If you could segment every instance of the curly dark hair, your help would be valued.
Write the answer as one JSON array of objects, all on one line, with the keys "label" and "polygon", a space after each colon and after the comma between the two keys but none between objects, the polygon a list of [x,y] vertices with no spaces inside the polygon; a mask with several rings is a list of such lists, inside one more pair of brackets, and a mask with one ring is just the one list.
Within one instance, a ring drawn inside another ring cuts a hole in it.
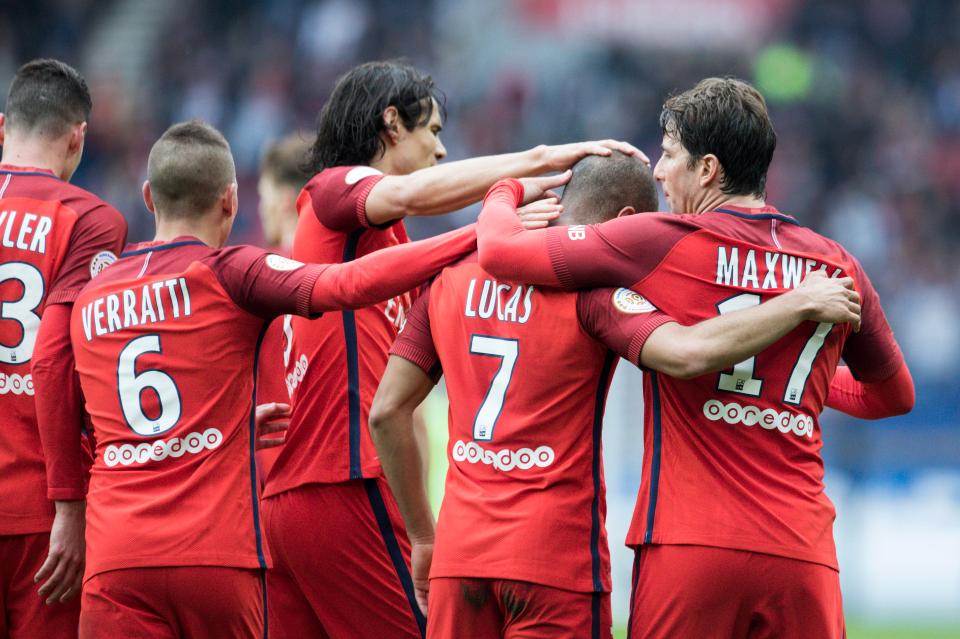
[{"label": "curly dark hair", "polygon": [[410,65],[397,61],[367,62],[353,68],[338,80],[331,95],[319,114],[316,138],[309,151],[303,169],[313,174],[330,167],[368,164],[386,148],[380,134],[385,128],[382,114],[387,107],[394,106],[403,125],[410,130],[427,123],[432,115],[435,100],[445,118],[445,98],[430,76],[421,73]]},{"label": "curly dark hair", "polygon": [[671,97],[664,103],[660,118],[661,132],[678,140],[689,153],[691,167],[706,154],[715,154],[723,169],[721,189],[724,193],[739,195],[751,194],[764,198],[767,172],[775,150],[777,138],[768,114],[765,100],[757,90],[745,81],[729,77],[703,79],[692,89]]}]

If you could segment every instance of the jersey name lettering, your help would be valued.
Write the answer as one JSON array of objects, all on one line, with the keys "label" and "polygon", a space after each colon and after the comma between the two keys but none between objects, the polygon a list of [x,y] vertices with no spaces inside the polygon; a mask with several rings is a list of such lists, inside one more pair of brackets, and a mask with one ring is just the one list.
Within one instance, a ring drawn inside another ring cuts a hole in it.
[{"label": "jersey name lettering", "polygon": [[532,297],[535,287],[515,284],[500,283],[492,279],[484,279],[478,295],[477,292],[477,278],[472,278],[469,283],[464,311],[466,317],[478,317],[482,319],[489,319],[496,314],[497,320],[525,324],[530,318],[532,311]]},{"label": "jersey name lettering", "polygon": [[19,249],[44,254],[46,250],[46,237],[52,229],[52,222],[51,218],[26,212],[21,215],[19,211],[9,210],[0,211],[0,228],[2,232],[0,236],[0,243],[3,247]]},{"label": "jersey name lettering", "polygon": [[[717,249],[716,283],[728,286],[765,290],[770,289],[790,289],[798,287],[803,278],[813,270],[821,270],[827,273],[828,265],[815,259],[755,249],[748,249],[741,255],[739,247],[728,247],[720,245]],[[836,267],[829,276],[838,277],[843,270]]]},{"label": "jersey name lettering", "polygon": [[161,280],[137,288],[125,289],[118,293],[112,293],[95,299],[85,305],[81,310],[84,333],[87,341],[91,341],[94,335],[100,336],[133,326],[187,317],[192,314],[190,295],[185,278]]}]

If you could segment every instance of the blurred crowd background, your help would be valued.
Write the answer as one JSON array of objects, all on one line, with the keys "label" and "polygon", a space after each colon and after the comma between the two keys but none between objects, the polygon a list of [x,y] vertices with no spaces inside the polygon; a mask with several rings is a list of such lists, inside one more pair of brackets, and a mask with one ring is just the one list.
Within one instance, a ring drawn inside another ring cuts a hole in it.
[{"label": "blurred crowd background", "polygon": [[[139,196],[152,141],[171,123],[199,116],[223,130],[232,145],[239,172],[241,212],[232,242],[260,242],[256,186],[258,161],[265,143],[297,129],[310,138],[317,114],[338,76],[358,61],[402,57],[432,74],[447,96],[447,118],[442,137],[451,160],[589,138],[616,137],[634,142],[655,161],[659,154],[658,114],[664,98],[708,75],[735,75],[754,82],[767,98],[779,138],[769,181],[768,202],[846,245],[861,260],[879,292],[917,383],[918,408],[909,416],[880,423],[857,423],[829,411],[824,418],[828,490],[840,509],[837,530],[848,614],[880,619],[960,621],[960,405],[957,381],[960,333],[960,3],[950,0],[505,0],[164,0],[10,0],[0,4],[0,84],[6,87],[19,64],[38,56],[56,56],[76,66],[87,78],[95,101],[84,159],[74,181],[107,199],[128,217],[131,241],[150,239],[153,223]],[[642,444],[636,409],[635,374],[622,370],[612,396],[607,425],[611,528],[625,527],[636,484]],[[477,207],[451,216],[410,222],[412,235],[423,236],[466,222]]]}]

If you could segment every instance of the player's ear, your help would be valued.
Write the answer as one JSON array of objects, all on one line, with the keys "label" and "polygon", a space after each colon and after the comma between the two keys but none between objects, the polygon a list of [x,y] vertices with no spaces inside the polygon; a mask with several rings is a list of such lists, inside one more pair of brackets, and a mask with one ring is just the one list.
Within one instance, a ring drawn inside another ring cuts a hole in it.
[{"label": "player's ear", "polygon": [[87,122],[82,122],[78,125],[75,125],[71,130],[68,145],[68,152],[71,156],[82,150],[87,129]]},{"label": "player's ear", "polygon": [[618,218],[636,214],[636,209],[630,205],[625,207],[621,208],[617,215]]},{"label": "player's ear", "polygon": [[156,215],[156,210],[150,186],[149,180],[145,180],[142,186],[142,193],[144,201],[146,207],[152,214]]},{"label": "player's ear", "polygon": [[223,194],[221,201],[221,208],[225,216],[232,218],[235,216],[238,210],[238,186],[236,182],[233,182],[228,185]]},{"label": "player's ear", "polygon": [[399,141],[400,131],[400,122],[399,113],[396,107],[391,105],[386,108],[383,113],[384,134],[391,144],[395,144]]},{"label": "player's ear", "polygon": [[5,139],[5,131],[6,119],[4,113],[0,112],[0,146],[4,145]]},{"label": "player's ear", "polygon": [[716,155],[712,154],[706,154],[700,159],[699,175],[698,175],[701,188],[708,186],[716,180],[718,184],[722,176],[722,167]]}]

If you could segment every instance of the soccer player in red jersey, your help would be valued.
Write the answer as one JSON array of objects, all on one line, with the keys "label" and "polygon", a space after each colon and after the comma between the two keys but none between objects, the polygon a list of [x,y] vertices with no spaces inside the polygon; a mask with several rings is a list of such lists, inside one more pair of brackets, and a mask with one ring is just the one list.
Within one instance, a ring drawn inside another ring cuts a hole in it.
[{"label": "soccer player in red jersey", "polygon": [[[686,324],[752,306],[797,286],[804,274],[819,269],[831,276],[852,276],[862,300],[862,328],[855,333],[849,325],[804,322],[770,348],[722,373],[682,381],[652,373],[645,379],[645,445],[640,494],[627,542],[636,549],[631,627],[633,637],[843,637],[844,625],[832,524],[836,513],[824,491],[819,414],[830,397],[868,403],[874,417],[909,412],[914,402],[912,381],[871,283],[857,261],[842,246],[810,230],[765,203],[765,179],[776,141],[762,96],[748,84],[734,79],[711,78],[666,101],[661,115],[663,154],[654,170],[674,213],[635,216],[600,224],[526,232],[515,223],[515,206],[526,188],[520,182],[501,182],[491,190],[481,215],[478,241],[481,265],[495,276],[567,287],[614,285],[633,287],[658,308]],[[830,386],[841,355],[856,378],[835,394]]]},{"label": "soccer player in red jersey", "polygon": [[[416,604],[409,572],[409,542],[377,459],[366,424],[370,403],[386,364],[389,349],[405,319],[413,295],[404,294],[381,304],[353,311],[328,314],[314,323],[293,319],[293,347],[287,370],[293,394],[293,412],[285,444],[264,489],[264,513],[276,565],[273,573],[288,586],[271,588],[272,629],[276,637],[422,637],[425,622]],[[340,79],[321,113],[311,161],[315,174],[297,200],[300,216],[292,253],[296,260],[324,262],[348,262],[381,249],[408,242],[402,219],[408,215],[432,215],[450,212],[479,200],[496,179],[566,169],[587,154],[609,154],[614,147],[637,153],[631,146],[611,141],[539,147],[524,152],[477,158],[435,166],[447,153],[439,137],[442,126],[441,96],[430,78],[403,64],[377,62],[357,66]],[[315,544],[302,544],[302,532],[307,525],[315,528]]]},{"label": "soccer player in red jersey", "polygon": [[[270,144],[262,156],[257,188],[259,197],[258,210],[265,241],[269,249],[286,257],[290,256],[297,223],[296,199],[309,178],[301,168],[310,145],[297,134],[291,134]],[[271,323],[264,337],[259,364],[258,383],[258,401],[276,418],[288,417],[290,396],[287,386],[285,368],[290,355],[290,340],[285,334],[290,335],[292,315],[285,315]],[[279,447],[284,441],[282,435],[259,438],[260,449],[256,452],[257,470],[262,485],[280,451]]]},{"label": "soccer player in red jersey", "polygon": [[[85,80],[72,67],[53,59],[37,59],[20,67],[7,93],[6,112],[0,115],[0,143],[4,147],[0,164],[0,333],[0,435],[0,637],[76,637],[79,611],[78,589],[83,562],[84,468],[82,455],[64,456],[64,442],[39,436],[38,419],[74,425],[73,437],[79,445],[81,409],[69,346],[69,312],[82,285],[113,260],[125,241],[126,223],[120,214],[102,200],[69,182],[80,161],[92,102]],[[45,458],[50,464],[51,473],[45,472]]]},{"label": "soccer player in red jersey", "polygon": [[[608,385],[620,355],[639,365],[688,378],[725,368],[769,345],[805,319],[855,322],[859,313],[851,283],[821,277],[767,304],[683,327],[628,289],[602,289],[573,293],[497,281],[483,271],[474,255],[444,270],[414,307],[396,344],[371,409],[370,424],[380,457],[413,542],[413,574],[421,606],[426,608],[427,573],[430,569],[428,638],[459,637],[467,626],[473,639],[610,637],[610,576],[600,432]],[[600,222],[658,205],[653,177],[640,160],[617,153],[613,158],[589,157],[579,161],[564,192],[561,223],[578,224]],[[412,411],[444,373],[450,401],[450,466],[435,542],[432,517],[409,428]]]},{"label": "soccer player in red jersey", "polygon": [[87,502],[87,558],[80,619],[80,637],[257,637],[265,635],[262,575],[270,560],[260,524],[254,457],[257,357],[263,333],[270,320],[286,312],[312,317],[327,310],[372,304],[409,289],[476,247],[471,228],[385,251],[342,265],[307,265],[249,246],[223,248],[237,211],[235,170],[228,143],[214,128],[196,121],[172,126],[151,149],[143,198],[157,220],[156,240],[132,247],[78,295],[71,319],[71,337],[80,381],[97,443]]}]

